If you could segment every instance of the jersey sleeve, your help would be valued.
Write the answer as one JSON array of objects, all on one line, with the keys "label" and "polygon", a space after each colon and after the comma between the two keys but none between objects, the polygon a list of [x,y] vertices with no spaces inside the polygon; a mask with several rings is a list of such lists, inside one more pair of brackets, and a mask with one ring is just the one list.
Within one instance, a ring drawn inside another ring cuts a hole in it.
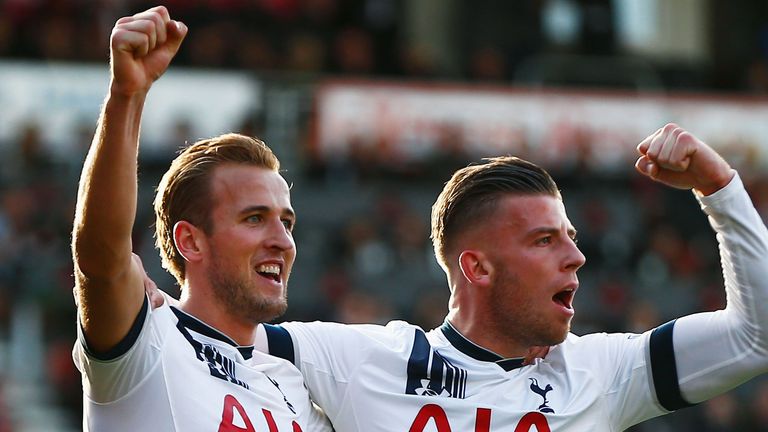
[{"label": "jersey sleeve", "polygon": [[309,323],[289,322],[278,326],[265,325],[269,353],[292,361],[302,373],[311,396],[332,420],[341,407],[347,395],[348,386],[363,365],[371,359],[379,349],[397,349],[409,338],[400,336],[397,331],[391,331],[392,323],[388,326],[370,325],[349,325],[325,322],[313,322]]},{"label": "jersey sleeve", "polygon": [[615,430],[624,430],[643,421],[692,405],[691,401],[683,396],[683,385],[680,378],[684,372],[679,371],[678,347],[672,339],[678,321],[673,321],[641,334],[593,334],[582,337],[583,345],[579,350],[579,356],[590,364],[590,370],[597,371],[596,378],[602,385],[607,409],[606,414]]},{"label": "jersey sleeve", "polygon": [[563,361],[568,363],[569,369],[575,374],[589,374],[600,387],[601,400],[605,402],[605,417],[611,425],[610,430],[624,430],[633,425],[668,412],[657,400],[650,357],[653,333],[649,331],[642,334],[616,333],[595,333],[580,337],[570,337],[558,348],[569,351]]},{"label": "jersey sleeve", "polygon": [[[107,353],[94,353],[89,349],[82,330],[78,324],[78,340],[75,344],[73,351],[73,360],[82,377],[84,395],[95,402],[105,404],[118,400],[144,380],[160,358],[159,349],[159,333],[152,319],[152,314],[157,314],[159,310],[151,311],[147,298],[132,327],[125,339],[118,344],[116,348]],[[164,308],[168,310],[167,301]]]},{"label": "jersey sleeve", "polygon": [[729,390],[755,376],[768,370],[768,231],[745,190],[740,178],[737,174],[728,186],[709,196],[697,197],[704,212],[708,215],[710,223],[717,235],[727,301],[726,307],[719,311],[696,314],[678,319],[671,332],[682,399],[689,403],[697,403]]}]

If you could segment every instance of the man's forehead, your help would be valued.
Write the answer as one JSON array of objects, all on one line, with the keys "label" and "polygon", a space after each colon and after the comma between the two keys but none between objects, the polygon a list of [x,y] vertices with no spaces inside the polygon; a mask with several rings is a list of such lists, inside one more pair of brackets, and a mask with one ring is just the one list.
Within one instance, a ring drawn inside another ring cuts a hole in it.
[{"label": "man's forehead", "polygon": [[285,207],[290,208],[290,190],[286,181],[278,172],[260,167],[244,165],[223,165],[215,170],[212,179],[213,200],[225,200],[246,201],[248,205],[263,205]]},{"label": "man's forehead", "polygon": [[266,168],[252,165],[231,163],[227,163],[216,167],[213,171],[212,177],[214,180],[214,185],[218,183],[225,186],[243,184],[247,184],[250,186],[258,186],[266,188],[276,187],[282,189],[289,190],[288,185],[286,181],[279,172]]},{"label": "man's forehead", "polygon": [[537,195],[509,195],[502,198],[497,206],[499,211],[496,216],[501,222],[516,225],[539,226],[558,226],[565,224],[571,229],[573,228],[567,216],[564,203],[559,197],[545,194],[539,194]]},{"label": "man's forehead", "polygon": [[507,194],[501,196],[499,203],[506,206],[513,207],[519,206],[523,210],[534,207],[554,207],[561,211],[565,212],[565,207],[561,197],[547,194]]}]

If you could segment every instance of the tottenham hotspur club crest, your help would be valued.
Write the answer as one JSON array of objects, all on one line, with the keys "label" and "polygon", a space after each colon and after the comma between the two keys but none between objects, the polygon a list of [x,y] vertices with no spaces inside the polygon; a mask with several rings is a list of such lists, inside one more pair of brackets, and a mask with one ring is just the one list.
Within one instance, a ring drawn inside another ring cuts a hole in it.
[{"label": "tottenham hotspur club crest", "polygon": [[528,378],[531,382],[530,389],[532,391],[543,398],[543,402],[538,408],[539,411],[543,413],[554,413],[553,409],[547,405],[549,401],[547,400],[546,395],[549,392],[553,390],[552,386],[548,383],[543,389],[540,387],[536,378]]}]

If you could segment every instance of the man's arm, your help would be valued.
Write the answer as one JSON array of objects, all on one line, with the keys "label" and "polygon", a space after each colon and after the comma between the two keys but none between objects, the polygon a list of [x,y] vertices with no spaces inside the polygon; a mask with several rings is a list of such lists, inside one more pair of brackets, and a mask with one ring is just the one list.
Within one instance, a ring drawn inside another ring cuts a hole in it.
[{"label": "man's arm", "polygon": [[700,402],[730,389],[755,376],[768,370],[768,231],[754,207],[735,172],[716,152],[704,143],[675,125],[668,125],[649,137],[638,146],[641,156],[636,165],[638,171],[658,181],[672,186],[693,189],[717,234],[727,295],[727,305],[724,310],[687,316],[658,328],[652,333],[650,356],[652,364],[656,393],[662,405],[669,410]]},{"label": "man's arm", "polygon": [[131,236],[136,212],[137,190],[137,155],[141,116],[146,96],[152,84],[166,69],[178,49],[187,29],[182,23],[171,20],[165,7],[160,6],[135,15],[119,19],[112,31],[110,47],[111,78],[110,87],[81,176],[78,193],[72,245],[78,309],[83,329],[90,348],[102,353],[114,347],[127,334],[141,307],[144,295],[143,270],[132,257]]}]

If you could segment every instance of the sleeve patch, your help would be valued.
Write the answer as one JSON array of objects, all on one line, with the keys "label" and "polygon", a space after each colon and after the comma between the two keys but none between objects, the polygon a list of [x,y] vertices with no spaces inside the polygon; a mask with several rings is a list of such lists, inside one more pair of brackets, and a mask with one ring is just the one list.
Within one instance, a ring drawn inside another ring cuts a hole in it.
[{"label": "sleeve patch", "polygon": [[694,406],[683,398],[680,390],[674,352],[673,339],[673,332],[675,321],[673,320],[654,329],[650,337],[650,355],[652,375],[657,397],[660,404],[669,411],[674,411],[682,408]]}]

